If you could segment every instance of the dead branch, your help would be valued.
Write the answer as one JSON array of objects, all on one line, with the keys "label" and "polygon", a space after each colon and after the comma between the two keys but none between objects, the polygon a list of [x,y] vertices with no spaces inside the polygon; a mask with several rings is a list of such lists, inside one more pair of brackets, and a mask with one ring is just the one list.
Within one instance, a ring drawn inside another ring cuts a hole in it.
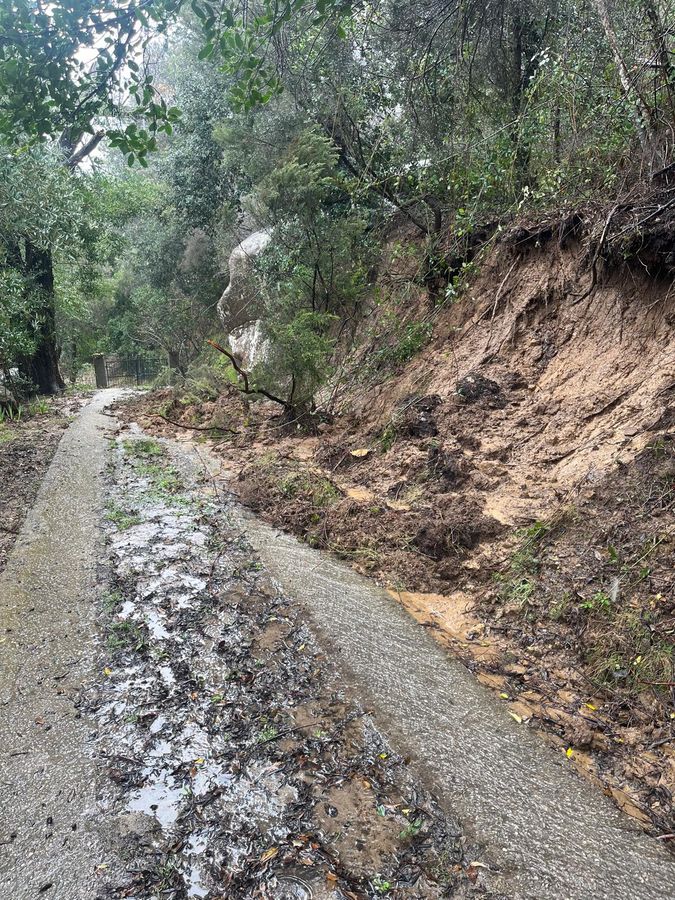
[{"label": "dead branch", "polygon": [[291,408],[291,404],[274,395],[265,389],[256,387],[251,387],[249,382],[250,374],[241,368],[236,358],[231,352],[221,345],[211,339],[207,339],[207,343],[227,357],[238,376],[243,380],[243,387],[238,386],[239,391],[247,395],[258,394],[282,406],[286,409]]},{"label": "dead branch", "polygon": [[159,418],[171,425],[180,428],[205,432],[208,431],[218,431],[230,434],[238,434],[241,433],[233,429],[225,428],[221,426],[214,425],[206,426],[199,426],[189,425],[174,421],[159,413],[151,413],[151,417]]},{"label": "dead branch", "polygon": [[613,241],[628,231],[636,229],[656,218],[675,204],[675,197],[670,199],[667,203],[661,205],[656,210],[634,224],[632,223],[626,226],[609,239]]}]

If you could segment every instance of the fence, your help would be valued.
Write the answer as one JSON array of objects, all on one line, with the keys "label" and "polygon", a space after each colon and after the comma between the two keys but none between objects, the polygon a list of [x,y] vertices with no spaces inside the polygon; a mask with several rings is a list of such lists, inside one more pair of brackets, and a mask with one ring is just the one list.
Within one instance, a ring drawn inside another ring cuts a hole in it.
[{"label": "fence", "polygon": [[96,376],[96,387],[101,388],[124,386],[140,386],[154,380],[163,370],[167,369],[167,360],[162,356],[134,356],[100,355],[94,357],[94,365]]}]

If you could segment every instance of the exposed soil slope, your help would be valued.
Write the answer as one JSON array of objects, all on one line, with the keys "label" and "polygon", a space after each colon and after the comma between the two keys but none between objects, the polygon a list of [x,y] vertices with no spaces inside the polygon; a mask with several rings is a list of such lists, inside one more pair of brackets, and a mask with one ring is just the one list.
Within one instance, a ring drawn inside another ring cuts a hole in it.
[{"label": "exposed soil slope", "polygon": [[[479,275],[460,301],[434,315],[434,335],[428,346],[387,377],[361,357],[359,375],[341,402],[342,413],[315,438],[289,433],[262,403],[245,420],[238,398],[225,396],[202,403],[175,393],[142,400],[132,411],[148,426],[175,431],[173,425],[142,415],[158,411],[187,427],[220,426],[217,443],[237,493],[266,519],[352,561],[356,568],[387,583],[407,607],[498,690],[520,720],[541,725],[575,763],[599,780],[618,802],[649,826],[671,835],[675,751],[671,742],[675,713],[673,693],[673,456],[671,432],[675,423],[675,292],[671,292],[672,227],[652,222],[637,246],[625,212],[603,219],[582,239],[577,222],[513,229],[483,258]],[[419,291],[412,312],[421,316]]]}]

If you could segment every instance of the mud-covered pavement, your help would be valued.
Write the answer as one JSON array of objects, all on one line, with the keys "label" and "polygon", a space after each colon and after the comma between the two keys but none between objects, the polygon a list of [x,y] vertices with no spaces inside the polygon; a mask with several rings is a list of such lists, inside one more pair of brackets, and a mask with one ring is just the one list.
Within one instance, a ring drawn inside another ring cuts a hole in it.
[{"label": "mud-covered pavement", "polygon": [[4,799],[0,817],[0,898],[65,900],[309,898],[421,898],[477,896],[561,900],[671,898],[675,864],[663,846],[645,835],[514,720],[389,597],[345,567],[242,514],[199,445],[153,440],[132,425],[119,432],[116,420],[103,411],[116,393],[97,394],[66,432],[0,581],[0,753]]},{"label": "mud-covered pavement", "polygon": [[119,437],[109,451],[106,524],[109,563],[101,596],[100,623],[107,636],[101,659],[102,688],[88,710],[99,722],[99,752],[111,781],[105,802],[120,825],[123,867],[112,873],[113,897],[216,898],[445,897],[484,892],[479,850],[465,845],[456,822],[451,822],[388,746],[365,711],[354,702],[293,607],[270,578],[207,479],[177,447],[164,445],[133,432]]}]

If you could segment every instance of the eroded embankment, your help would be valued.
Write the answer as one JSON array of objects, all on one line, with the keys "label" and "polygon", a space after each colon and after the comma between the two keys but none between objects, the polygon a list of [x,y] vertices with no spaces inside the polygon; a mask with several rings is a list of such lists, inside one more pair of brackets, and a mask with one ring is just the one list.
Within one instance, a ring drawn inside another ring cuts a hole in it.
[{"label": "eroded embankment", "polygon": [[102,599],[101,622],[108,635],[102,662],[105,683],[91,708],[100,723],[99,753],[114,784],[107,789],[109,810],[119,824],[125,870],[117,873],[114,896],[189,898],[355,898],[368,897],[435,898],[485,892],[479,851],[464,842],[459,830],[409,772],[338,677],[293,605],[273,582],[220,497],[195,483],[195,464],[178,448],[168,449],[132,430],[111,449],[107,510],[110,571]]}]

